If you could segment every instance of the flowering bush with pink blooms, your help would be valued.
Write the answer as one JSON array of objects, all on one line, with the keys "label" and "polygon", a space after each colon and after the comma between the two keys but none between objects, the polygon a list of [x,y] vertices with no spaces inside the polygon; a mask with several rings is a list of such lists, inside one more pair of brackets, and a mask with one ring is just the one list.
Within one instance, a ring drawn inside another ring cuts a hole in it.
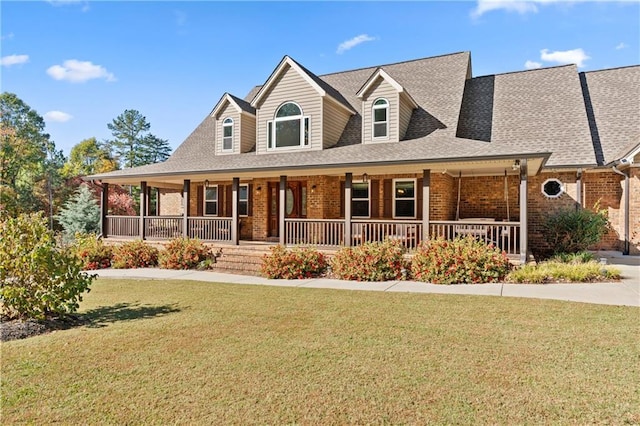
[{"label": "flowering bush with pink blooms", "polygon": [[497,282],[503,280],[510,270],[510,264],[505,252],[495,247],[491,244],[487,244],[469,236],[452,240],[436,239],[425,242],[418,247],[411,262],[411,270],[413,279],[436,284],[481,283]]},{"label": "flowering bush with pink blooms", "polygon": [[275,279],[301,279],[315,277],[324,273],[327,267],[327,263],[325,255],[314,248],[306,247],[297,247],[289,249],[281,245],[277,245],[271,249],[270,253],[263,256],[263,261],[261,269],[262,274],[268,278]]},{"label": "flowering bush with pink blooms", "polygon": [[377,281],[398,280],[406,278],[406,271],[408,267],[408,263],[404,258],[405,250],[398,241],[387,240],[383,242],[371,242],[355,247],[345,247],[339,250],[333,258],[331,264],[333,273],[340,279],[362,281]]}]

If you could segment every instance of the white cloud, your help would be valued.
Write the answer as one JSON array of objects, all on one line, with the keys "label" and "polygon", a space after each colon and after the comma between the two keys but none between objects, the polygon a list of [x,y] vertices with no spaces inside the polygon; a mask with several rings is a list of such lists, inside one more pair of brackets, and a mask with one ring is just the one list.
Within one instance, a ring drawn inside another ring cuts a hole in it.
[{"label": "white cloud", "polygon": [[9,34],[1,36],[0,39],[1,40],[9,40],[14,38],[14,33],[9,33]]},{"label": "white cloud", "polygon": [[60,111],[50,111],[46,113],[45,112],[44,117],[45,121],[54,122],[58,122],[63,123],[68,121],[73,118],[73,116],[67,113]]},{"label": "white cloud", "polygon": [[477,18],[488,12],[496,10],[505,10],[511,12],[516,12],[520,14],[525,14],[530,12],[534,13],[538,11],[538,9],[535,3],[541,0],[528,1],[510,0],[478,0],[476,8],[472,10],[471,15],[473,18]]},{"label": "white cloud", "polygon": [[364,42],[373,41],[377,39],[366,34],[362,34],[340,43],[337,49],[336,53],[341,54]]},{"label": "white cloud", "polygon": [[47,74],[56,80],[65,80],[74,83],[85,82],[92,79],[104,79],[109,82],[117,81],[116,80],[115,76],[100,65],[95,65],[89,61],[79,61],[74,59],[64,61],[63,65],[54,65],[47,69]]},{"label": "white cloud", "polygon": [[547,49],[541,49],[541,60],[548,62],[553,62],[559,64],[575,64],[579,67],[584,67],[584,62],[591,58],[580,48],[571,50],[563,51],[557,51],[551,52]]},{"label": "white cloud", "polygon": [[89,10],[89,2],[85,0],[45,0],[53,6],[57,6],[78,5],[82,5],[82,11],[85,12]]},{"label": "white cloud", "polygon": [[628,47],[624,42],[622,42],[618,44],[615,48],[615,50],[620,50],[625,48]]},{"label": "white cloud", "polygon": [[542,65],[540,62],[530,61],[532,60],[527,60],[524,65],[526,69],[536,69],[542,67]]},{"label": "white cloud", "polygon": [[9,56],[5,56],[0,59],[0,65],[8,67],[13,65],[22,64],[28,62],[30,56],[26,55],[7,55]]}]

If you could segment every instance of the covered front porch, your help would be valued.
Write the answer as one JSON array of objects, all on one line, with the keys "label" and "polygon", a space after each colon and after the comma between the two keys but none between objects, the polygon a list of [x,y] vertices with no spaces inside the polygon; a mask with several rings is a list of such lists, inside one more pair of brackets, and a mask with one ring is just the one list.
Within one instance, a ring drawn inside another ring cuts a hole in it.
[{"label": "covered front porch", "polygon": [[[102,205],[102,233],[105,238],[132,238],[154,240],[165,240],[182,236],[237,246],[241,240],[275,242],[285,245],[311,245],[323,248],[334,248],[390,239],[395,240],[410,250],[426,240],[438,237],[449,239],[469,235],[499,247],[508,254],[525,260],[527,252],[527,208],[527,177],[538,172],[543,161],[524,158],[504,158],[492,160],[413,165],[357,166],[339,169],[289,170],[282,174],[271,172],[205,173],[181,179],[177,176],[156,176],[140,182],[140,216],[116,216],[108,214],[109,183],[103,182]],[[149,195],[151,187],[159,189],[160,206],[154,206],[159,215],[150,215]],[[174,199],[172,211],[170,199]]]}]

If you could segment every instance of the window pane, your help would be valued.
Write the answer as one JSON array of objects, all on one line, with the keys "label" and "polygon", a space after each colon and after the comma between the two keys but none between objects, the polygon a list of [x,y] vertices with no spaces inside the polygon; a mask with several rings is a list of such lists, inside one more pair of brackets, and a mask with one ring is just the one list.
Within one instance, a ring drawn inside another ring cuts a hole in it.
[{"label": "window pane", "polygon": [[223,150],[231,150],[232,148],[232,138],[230,137],[226,137],[224,138],[223,139]]},{"label": "window pane", "polygon": [[374,122],[386,122],[387,120],[387,108],[382,108],[378,109],[374,109]]},{"label": "window pane", "polygon": [[355,201],[356,200],[352,201],[352,216],[357,217],[369,217],[369,201],[367,200]]},{"label": "window pane", "polygon": [[304,145],[309,145],[309,134],[310,128],[309,123],[309,119],[308,117],[304,119],[304,141]]},{"label": "window pane", "polygon": [[396,206],[395,217],[415,217],[414,209],[415,205],[414,200],[396,200],[395,204]]},{"label": "window pane", "polygon": [[244,216],[248,215],[248,202],[246,201],[239,201],[238,210],[238,214],[242,216]]},{"label": "window pane", "polygon": [[267,132],[268,148],[273,148],[273,144],[272,137],[273,136],[272,129],[272,122],[268,122],[267,127]]},{"label": "window pane", "polygon": [[223,126],[223,136],[226,137],[231,137],[232,135],[232,126],[228,125],[224,125],[226,126]]},{"label": "window pane", "polygon": [[384,99],[379,99],[375,101],[374,105],[386,105],[389,103]]},{"label": "window pane", "polygon": [[217,201],[217,187],[209,187],[211,188],[206,188],[205,193],[205,200],[210,201]]},{"label": "window pane", "polygon": [[276,117],[285,117],[292,116],[301,115],[301,111],[299,107],[293,103],[288,103],[281,106],[276,115]]},{"label": "window pane", "polygon": [[292,120],[282,121],[276,122],[276,147],[287,147],[300,146],[300,120]]},{"label": "window pane", "polygon": [[301,191],[301,216],[306,217],[307,213],[307,188],[302,186]]},{"label": "window pane", "polygon": [[205,214],[208,215],[217,215],[217,202],[205,202]]},{"label": "window pane", "polygon": [[380,123],[378,124],[374,124],[374,137],[382,137],[387,136],[387,127],[386,123]]},{"label": "window pane", "polygon": [[241,185],[239,188],[239,200],[248,200],[248,186],[244,185]]},{"label": "window pane", "polygon": [[353,183],[352,188],[352,199],[368,199],[369,195],[368,188],[368,183]]},{"label": "window pane", "polygon": [[415,194],[414,187],[414,181],[407,181],[405,182],[396,182],[395,185],[396,190],[395,191],[395,198],[414,198]]}]

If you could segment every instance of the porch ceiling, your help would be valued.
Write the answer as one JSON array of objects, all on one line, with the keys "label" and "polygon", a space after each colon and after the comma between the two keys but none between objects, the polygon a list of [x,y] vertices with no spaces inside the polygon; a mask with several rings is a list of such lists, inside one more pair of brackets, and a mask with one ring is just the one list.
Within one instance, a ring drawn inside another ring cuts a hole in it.
[{"label": "porch ceiling", "polygon": [[517,160],[527,157],[528,165],[528,176],[537,175],[544,165],[548,155],[537,156],[514,156],[498,158],[477,159],[465,161],[448,161],[444,160],[430,161],[414,161],[391,162],[384,164],[369,163],[347,164],[332,166],[276,167],[268,169],[235,170],[187,172],[167,174],[154,174],[133,176],[115,176],[103,179],[104,182],[127,185],[139,185],[141,181],[147,181],[148,186],[177,189],[182,188],[183,181],[187,179],[196,182],[207,180],[230,180],[235,177],[245,180],[261,178],[277,178],[282,175],[293,177],[324,175],[343,175],[350,172],[356,177],[365,173],[369,175],[418,174],[427,168],[433,173],[445,173],[455,177],[461,175],[465,177],[478,176],[503,176],[505,172],[509,175],[519,175],[519,169],[514,166]]}]

